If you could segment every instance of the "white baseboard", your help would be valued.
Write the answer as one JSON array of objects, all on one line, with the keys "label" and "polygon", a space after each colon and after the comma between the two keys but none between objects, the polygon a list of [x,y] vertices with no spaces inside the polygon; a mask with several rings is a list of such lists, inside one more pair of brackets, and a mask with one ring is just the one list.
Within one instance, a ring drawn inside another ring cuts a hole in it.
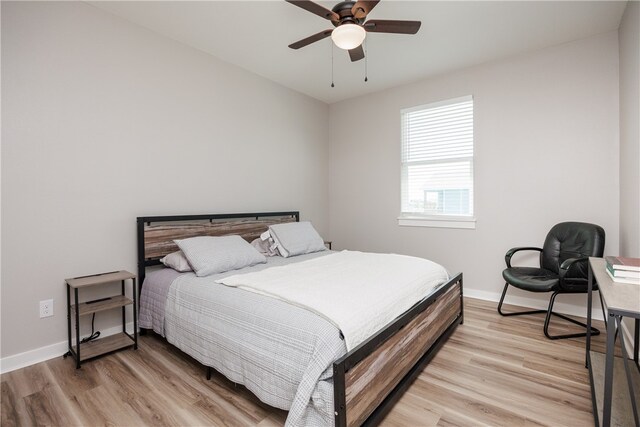
[{"label": "white baseboard", "polygon": [[60,356],[67,352],[68,348],[68,343],[66,341],[61,342],[20,353],[0,359],[0,372],[2,374],[28,366]]},{"label": "white baseboard", "polygon": [[[56,357],[60,357],[68,351],[68,340],[60,342],[20,353],[0,359],[0,373],[5,373],[45,361]],[[113,335],[122,331],[122,326],[115,326],[100,331],[102,337]],[[126,325],[128,331],[133,331],[133,323],[131,322]],[[75,339],[73,343],[75,344]]]},{"label": "white baseboard", "polygon": [[[505,301],[506,304],[514,305],[529,308],[546,310],[548,307],[548,300],[543,301],[534,299],[507,294]],[[554,311],[563,314],[586,318],[586,307],[563,303],[557,298],[554,307]],[[502,294],[493,292],[464,288],[463,292],[465,296],[482,300],[498,302]],[[599,300],[595,297],[593,301],[598,301],[598,305],[595,305],[592,311],[592,318],[598,320],[603,320],[602,311],[599,306]]]},{"label": "white baseboard", "polygon": [[623,335],[625,339],[625,344],[628,355],[629,354],[630,358],[633,358],[633,351],[634,341],[632,333],[628,325],[623,322],[622,327]]},{"label": "white baseboard", "polygon": [[[548,307],[546,302],[515,296],[506,295],[506,303],[519,306],[536,309],[542,309],[546,310]],[[563,314],[581,317],[586,317],[586,308],[577,306],[572,304],[563,304],[556,302],[553,310]],[[489,301],[498,302],[502,294],[471,289],[463,289],[464,295],[473,298]],[[631,357],[634,343],[633,335],[629,325],[623,322],[622,327],[623,334],[628,353]],[[592,318],[603,321],[602,311],[599,306],[599,298],[597,304],[592,311]]]},{"label": "white baseboard", "polygon": [[[5,373],[54,358],[62,356],[68,349],[67,341],[62,341],[57,343],[27,351],[0,359],[0,373]],[[507,295],[507,303],[515,305],[537,309],[547,309],[547,303],[543,301],[516,296]],[[464,295],[473,298],[489,301],[498,302],[501,295],[500,293],[464,288]],[[557,302],[554,307],[559,313],[583,317],[587,316],[585,307]],[[121,327],[117,326],[100,331],[102,336],[107,336],[112,335],[121,331]],[[595,307],[592,313],[594,319],[603,320],[601,309]],[[624,324],[623,329],[628,343],[632,343],[632,334]],[[130,322],[127,326],[127,330],[132,330],[133,325]]]}]

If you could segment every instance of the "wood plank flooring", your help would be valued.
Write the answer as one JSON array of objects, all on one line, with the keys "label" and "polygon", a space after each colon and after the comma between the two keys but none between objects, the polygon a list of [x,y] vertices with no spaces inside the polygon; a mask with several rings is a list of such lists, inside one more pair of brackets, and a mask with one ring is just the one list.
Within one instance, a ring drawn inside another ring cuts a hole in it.
[{"label": "wood plank flooring", "polygon": [[[465,320],[383,421],[383,426],[593,426],[588,373],[584,365],[584,338],[554,341],[545,338],[542,331],[543,315],[504,318],[497,314],[494,303],[466,298],[465,303]],[[1,426],[51,425],[56,426],[135,426],[139,425],[168,426],[282,426],[287,413],[263,404],[242,386],[235,385],[217,373],[207,382],[204,367],[157,336],[152,334],[141,337],[138,351],[126,350],[83,364],[77,371],[72,360],[61,357],[1,375]],[[577,330],[572,326],[551,328],[553,333]],[[596,347],[604,347],[604,334],[594,338]],[[595,325],[604,331],[601,321]],[[563,321],[554,318],[556,326]]]}]

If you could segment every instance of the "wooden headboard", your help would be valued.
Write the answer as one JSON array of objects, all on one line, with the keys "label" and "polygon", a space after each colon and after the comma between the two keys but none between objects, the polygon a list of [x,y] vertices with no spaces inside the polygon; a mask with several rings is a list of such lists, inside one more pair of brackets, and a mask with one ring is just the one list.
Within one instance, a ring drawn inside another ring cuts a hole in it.
[{"label": "wooden headboard", "polygon": [[249,242],[258,237],[271,225],[299,221],[299,211],[294,211],[284,212],[249,213],[221,214],[137,217],[137,237],[138,281],[140,289],[144,281],[146,267],[160,264],[159,259],[168,254],[179,249],[173,240],[199,236],[214,236],[239,235]]}]

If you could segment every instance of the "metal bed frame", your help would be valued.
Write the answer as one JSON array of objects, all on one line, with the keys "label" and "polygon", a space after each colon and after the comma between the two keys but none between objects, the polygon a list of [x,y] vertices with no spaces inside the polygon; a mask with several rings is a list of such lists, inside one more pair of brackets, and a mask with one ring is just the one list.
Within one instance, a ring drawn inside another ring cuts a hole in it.
[{"label": "metal bed frame", "polygon": [[[463,323],[463,274],[459,273],[364,342],[333,363],[335,423],[338,427],[361,425],[376,425],[380,422],[455,330],[458,325]],[[271,221],[277,221],[278,217],[298,222],[301,217],[298,211],[275,212],[137,217],[138,276],[141,290],[144,281],[146,268],[160,264],[159,256],[147,257],[146,231],[154,224],[162,223],[191,222],[210,223],[213,227],[218,221],[228,225],[237,220],[240,225],[244,221],[264,222],[264,232]],[[209,235],[242,234],[234,231],[232,226],[222,231],[209,233]],[[167,247],[162,250],[165,255],[177,248]],[[210,378],[211,368],[207,366],[207,378]]]}]

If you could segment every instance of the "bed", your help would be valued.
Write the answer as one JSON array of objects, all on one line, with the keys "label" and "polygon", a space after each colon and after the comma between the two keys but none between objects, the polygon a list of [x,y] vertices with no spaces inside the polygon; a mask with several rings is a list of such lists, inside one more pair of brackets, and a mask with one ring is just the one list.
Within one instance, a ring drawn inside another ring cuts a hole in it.
[{"label": "bed", "polygon": [[372,425],[378,423],[463,320],[462,274],[453,275],[420,298],[408,309],[354,347],[347,347],[341,330],[327,320],[308,310],[269,296],[219,284],[230,274],[258,272],[277,266],[285,266],[305,261],[321,263],[336,255],[330,251],[308,254],[290,258],[272,257],[266,263],[233,272],[204,277],[161,268],[159,258],[177,250],[174,240],[198,236],[241,235],[247,242],[255,239],[272,225],[299,221],[299,212],[269,212],[261,213],[137,217],[138,259],[138,274],[140,286],[140,323],[142,329],[152,329],[178,348],[209,368],[213,367],[231,380],[244,385],[265,403],[289,411],[287,425],[332,425],[343,426]]}]

